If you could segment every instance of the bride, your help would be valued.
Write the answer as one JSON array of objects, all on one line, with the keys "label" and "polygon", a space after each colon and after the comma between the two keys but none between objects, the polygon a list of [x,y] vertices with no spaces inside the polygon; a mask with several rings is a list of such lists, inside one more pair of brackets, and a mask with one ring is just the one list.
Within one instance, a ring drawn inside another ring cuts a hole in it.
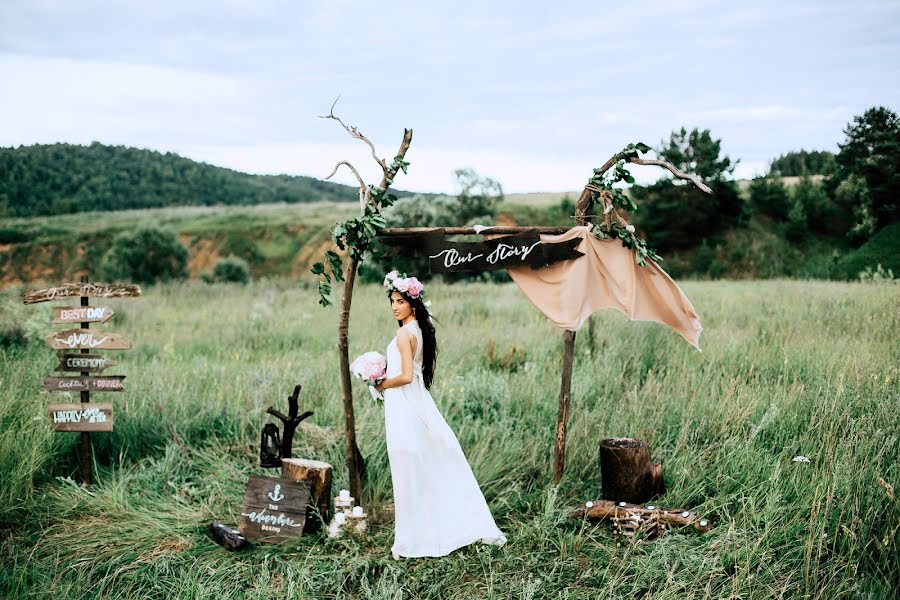
[{"label": "bride", "polygon": [[508,540],[496,525],[482,493],[455,434],[444,419],[429,392],[434,372],[437,349],[434,326],[427,306],[423,302],[424,288],[417,278],[402,276],[395,270],[386,275],[383,286],[388,289],[391,308],[400,328],[387,347],[386,379],[375,387],[383,392],[387,451],[391,469],[395,516],[395,536],[391,550],[394,558],[407,557],[443,556],[474,541],[501,546]]}]

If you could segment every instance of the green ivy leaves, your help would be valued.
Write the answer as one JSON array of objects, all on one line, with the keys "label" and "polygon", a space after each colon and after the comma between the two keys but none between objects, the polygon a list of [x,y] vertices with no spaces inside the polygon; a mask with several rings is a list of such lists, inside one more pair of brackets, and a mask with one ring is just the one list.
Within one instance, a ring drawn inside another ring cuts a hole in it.
[{"label": "green ivy leaves", "polygon": [[[638,210],[637,204],[619,188],[613,186],[621,180],[628,184],[634,184],[634,179],[626,167],[629,158],[638,158],[640,153],[648,152],[651,148],[640,142],[629,144],[617,154],[614,167],[602,174],[600,168],[595,168],[589,184],[604,191],[592,191],[592,199],[595,206],[606,208],[604,192],[611,201],[613,213],[617,207],[632,213]],[[596,223],[592,225],[592,233],[600,239],[619,238],[623,245],[635,251],[635,261],[639,266],[647,267],[647,260],[659,261],[663,260],[655,250],[647,246],[646,241],[637,235],[633,226],[621,223],[617,218],[608,218],[605,223]]]}]

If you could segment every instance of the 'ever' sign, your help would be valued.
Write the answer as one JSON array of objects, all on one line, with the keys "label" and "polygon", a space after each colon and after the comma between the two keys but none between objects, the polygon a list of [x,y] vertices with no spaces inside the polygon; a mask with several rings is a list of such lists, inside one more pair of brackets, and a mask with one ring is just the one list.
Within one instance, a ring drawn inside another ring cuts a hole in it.
[{"label": "'ever' sign", "polygon": [[45,339],[53,349],[131,349],[131,341],[120,335],[97,330],[83,329],[70,329],[52,333]]}]

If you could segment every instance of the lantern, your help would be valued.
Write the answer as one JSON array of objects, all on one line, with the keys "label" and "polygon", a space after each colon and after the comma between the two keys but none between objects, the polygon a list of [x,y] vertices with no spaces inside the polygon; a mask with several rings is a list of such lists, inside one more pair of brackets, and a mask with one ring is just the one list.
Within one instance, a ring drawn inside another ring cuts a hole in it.
[{"label": "lantern", "polygon": [[274,423],[269,422],[264,426],[261,437],[260,454],[260,466],[268,468],[276,468],[281,466],[281,445],[279,437],[279,431],[277,427]]}]

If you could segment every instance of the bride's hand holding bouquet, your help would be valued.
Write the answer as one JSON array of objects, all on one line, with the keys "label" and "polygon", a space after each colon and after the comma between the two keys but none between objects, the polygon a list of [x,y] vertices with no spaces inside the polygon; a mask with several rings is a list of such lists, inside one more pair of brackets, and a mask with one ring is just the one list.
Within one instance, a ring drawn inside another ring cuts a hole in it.
[{"label": "bride's hand holding bouquet", "polygon": [[351,363],[350,368],[351,372],[358,378],[362,380],[369,386],[368,388],[372,397],[379,405],[383,404],[384,397],[379,386],[386,379],[386,368],[387,364],[386,357],[379,353],[374,351],[361,354]]}]

